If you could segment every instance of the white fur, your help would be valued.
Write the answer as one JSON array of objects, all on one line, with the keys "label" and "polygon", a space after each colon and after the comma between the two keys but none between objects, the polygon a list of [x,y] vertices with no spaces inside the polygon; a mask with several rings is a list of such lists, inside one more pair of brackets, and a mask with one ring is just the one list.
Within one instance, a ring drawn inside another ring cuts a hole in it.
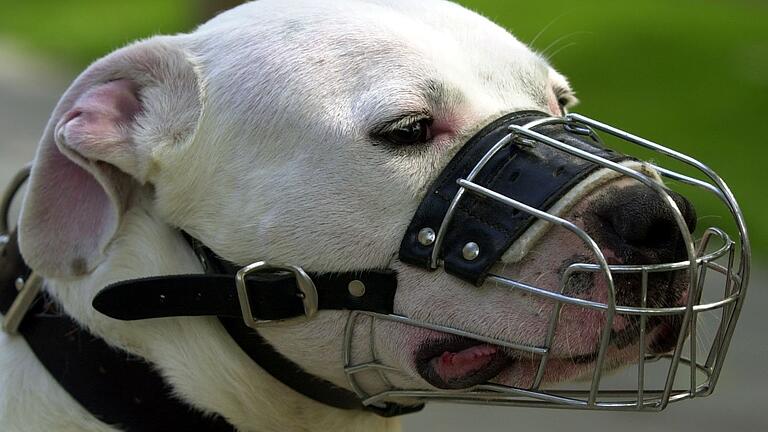
[{"label": "white fur", "polygon": [[[455,278],[402,265],[395,258],[401,237],[424,191],[469,134],[500,113],[524,109],[549,110],[553,83],[566,87],[565,79],[499,26],[456,5],[441,1],[368,1],[262,0],[228,11],[189,34],[142,42],[129,49],[131,60],[167,49],[175,60],[154,72],[140,71],[144,109],[130,129],[132,159],[88,156],[82,166],[97,173],[96,160],[119,165],[130,189],[117,214],[120,223],[102,251],[89,248],[87,275],[67,274],[70,262],[53,262],[44,239],[31,240],[45,202],[28,197],[21,223],[23,253],[35,259],[36,270],[50,268],[46,285],[68,314],[107,342],[138,355],[155,365],[182,399],[205,412],[220,414],[243,431],[396,431],[399,423],[369,414],[337,410],[306,399],[276,381],[248,359],[213,318],[177,318],[138,322],[119,322],[100,315],[89,306],[96,293],[110,282],[153,275],[200,272],[199,264],[175,228],[185,229],[226,259],[243,264],[261,260],[297,264],[310,271],[336,271],[392,266],[401,273],[395,308],[399,313],[487,333],[489,328],[511,340],[529,341],[547,327],[542,306],[511,291],[489,287],[483,293]],[[21,339],[2,335],[0,339],[0,424],[4,431],[114,431],[83,412],[43,371]],[[348,388],[342,368],[341,343],[345,312],[323,312],[310,323],[294,322],[262,330],[263,335],[280,351],[310,372]],[[432,145],[414,152],[372,143],[369,129],[383,120],[408,110],[427,110],[449,127]],[[412,373],[389,378],[404,388],[428,386],[413,370],[411,352],[422,339],[418,331],[389,324],[377,327],[375,337],[386,361]],[[551,262],[524,259],[507,270],[524,280]],[[431,82],[441,83],[445,92],[435,104],[425,97],[422,88]],[[86,87],[105,77],[92,72],[77,86]],[[530,244],[530,255],[553,253]],[[59,148],[68,148],[66,134],[56,137]],[[51,125],[69,108],[63,101]],[[76,147],[69,158],[83,157]]]}]

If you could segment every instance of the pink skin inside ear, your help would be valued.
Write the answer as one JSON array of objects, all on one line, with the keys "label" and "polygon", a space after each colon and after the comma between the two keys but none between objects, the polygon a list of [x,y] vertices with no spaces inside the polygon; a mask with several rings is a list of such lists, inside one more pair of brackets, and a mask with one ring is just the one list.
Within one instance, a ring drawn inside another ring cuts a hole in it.
[{"label": "pink skin inside ear", "polygon": [[134,148],[127,126],[142,108],[136,95],[137,85],[130,80],[115,80],[93,87],[77,99],[74,105],[60,120],[56,129],[57,143],[65,156],[77,162],[78,167],[71,166],[72,174],[66,176],[56,189],[56,193],[69,198],[58,205],[60,211],[77,221],[93,221],[88,224],[72,224],[73,232],[69,233],[73,238],[97,237],[101,235],[110,235],[109,231],[118,215],[114,206],[119,197],[114,196],[115,185],[111,184],[115,177],[112,167],[101,164],[99,168],[86,165],[76,159],[82,158],[88,161],[108,162],[123,169],[134,165]]},{"label": "pink skin inside ear", "polygon": [[131,121],[142,108],[136,95],[137,85],[129,80],[116,80],[92,86],[78,97],[69,109],[59,118],[52,136],[44,137],[37,157],[23,214],[20,237],[23,241],[25,257],[33,267],[47,275],[81,276],[92,270],[98,263],[102,253],[117,228],[129,187],[124,184],[129,178],[114,166],[129,173],[136,163],[134,144],[129,134]]},{"label": "pink skin inside ear", "polygon": [[110,155],[129,153],[130,138],[126,136],[125,128],[141,109],[141,104],[136,95],[137,87],[134,82],[126,80],[116,80],[94,87],[78,98],[73,107],[62,118],[56,128],[59,145],[64,145],[86,158],[100,160],[111,160]]}]

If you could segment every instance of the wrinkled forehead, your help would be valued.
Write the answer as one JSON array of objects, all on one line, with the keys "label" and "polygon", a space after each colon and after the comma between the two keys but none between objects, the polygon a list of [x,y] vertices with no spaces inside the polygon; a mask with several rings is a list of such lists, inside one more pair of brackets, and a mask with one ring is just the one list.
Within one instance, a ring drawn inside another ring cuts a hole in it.
[{"label": "wrinkled forehead", "polygon": [[232,90],[231,82],[248,83],[249,90],[267,92],[256,87],[263,85],[272,88],[289,87],[305,95],[304,103],[319,104],[316,109],[338,109],[346,104],[422,104],[424,98],[477,99],[503,107],[538,104],[545,100],[549,83],[550,69],[546,62],[507,32],[487,19],[449,2],[439,1],[400,1],[280,2],[262,0],[244,5],[221,15],[199,28],[195,35],[197,53],[209,79],[208,89]]}]

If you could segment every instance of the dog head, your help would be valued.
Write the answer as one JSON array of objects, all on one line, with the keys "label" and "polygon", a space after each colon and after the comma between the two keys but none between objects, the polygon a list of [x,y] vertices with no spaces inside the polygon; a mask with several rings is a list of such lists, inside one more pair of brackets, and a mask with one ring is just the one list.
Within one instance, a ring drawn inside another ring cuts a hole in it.
[{"label": "dog head", "polygon": [[[80,76],[58,104],[42,140],[22,214],[20,238],[24,258],[40,273],[52,279],[75,280],[89,277],[111,259],[130,209],[140,207],[157,223],[186,230],[226,260],[243,265],[262,260],[296,265],[318,273],[394,267],[399,281],[394,313],[534,347],[545,339],[555,304],[490,282],[479,288],[443,272],[431,272],[401,263],[396,257],[403,234],[431,183],[472,134],[503,113],[529,109],[560,116],[575,100],[567,81],[542,58],[497,25],[452,3],[437,1],[282,2],[262,0],[227,11],[188,35],[157,37],[128,46],[96,62]],[[557,212],[594,236],[613,264],[659,263],[681,258],[676,223],[658,195],[633,180],[598,171],[571,191]],[[489,379],[524,388],[533,382],[536,362],[519,353],[389,321],[373,327],[372,336],[383,362],[404,372],[388,377],[396,388],[467,388]],[[587,245],[565,228],[543,228],[521,240],[494,269],[496,273],[552,291],[559,290],[564,270],[573,262],[594,259]],[[261,332],[278,350],[310,372],[348,388],[340,355],[346,312],[324,311],[310,322],[288,322]],[[605,315],[588,309],[567,306],[562,309],[545,382],[576,378],[592,368]],[[676,324],[661,320],[649,322],[646,338],[640,341],[635,319],[616,316],[607,368],[625,363],[636,355],[638,343],[658,352],[667,350]],[[686,285],[660,277],[650,282],[649,304],[660,306],[684,304]],[[608,288],[596,278],[573,278],[564,287],[571,296],[605,302]],[[617,279],[617,304],[638,305],[638,279]],[[682,198],[675,198],[692,228],[694,211]]]}]

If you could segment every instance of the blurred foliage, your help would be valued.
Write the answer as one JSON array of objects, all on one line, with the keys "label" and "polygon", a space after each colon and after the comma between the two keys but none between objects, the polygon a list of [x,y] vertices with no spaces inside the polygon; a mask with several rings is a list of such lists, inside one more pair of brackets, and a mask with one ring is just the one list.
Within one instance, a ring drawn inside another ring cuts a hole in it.
[{"label": "blurred foliage", "polygon": [[[765,256],[768,251],[768,195],[765,191],[768,174],[764,107],[768,101],[768,4],[754,0],[694,0],[592,1],[550,0],[546,2],[482,0],[461,0],[463,4],[495,20],[543,54],[571,80],[582,101],[578,111],[658,141],[705,161],[726,179],[745,210],[754,247]],[[17,39],[28,47],[50,53],[79,67],[131,40],[155,34],[187,31],[217,8],[217,1],[149,0],[118,2],[91,0],[36,0],[24,2],[0,0],[0,35]],[[700,219],[719,218],[725,210],[710,200],[698,206]]]},{"label": "blurred foliage", "polygon": [[107,53],[135,39],[152,35],[173,33],[190,30],[202,16],[199,1],[181,0],[143,0],[121,1],[87,0],[0,0],[0,35],[14,39],[30,48],[53,54],[61,60],[72,64],[76,67],[83,67]]}]

